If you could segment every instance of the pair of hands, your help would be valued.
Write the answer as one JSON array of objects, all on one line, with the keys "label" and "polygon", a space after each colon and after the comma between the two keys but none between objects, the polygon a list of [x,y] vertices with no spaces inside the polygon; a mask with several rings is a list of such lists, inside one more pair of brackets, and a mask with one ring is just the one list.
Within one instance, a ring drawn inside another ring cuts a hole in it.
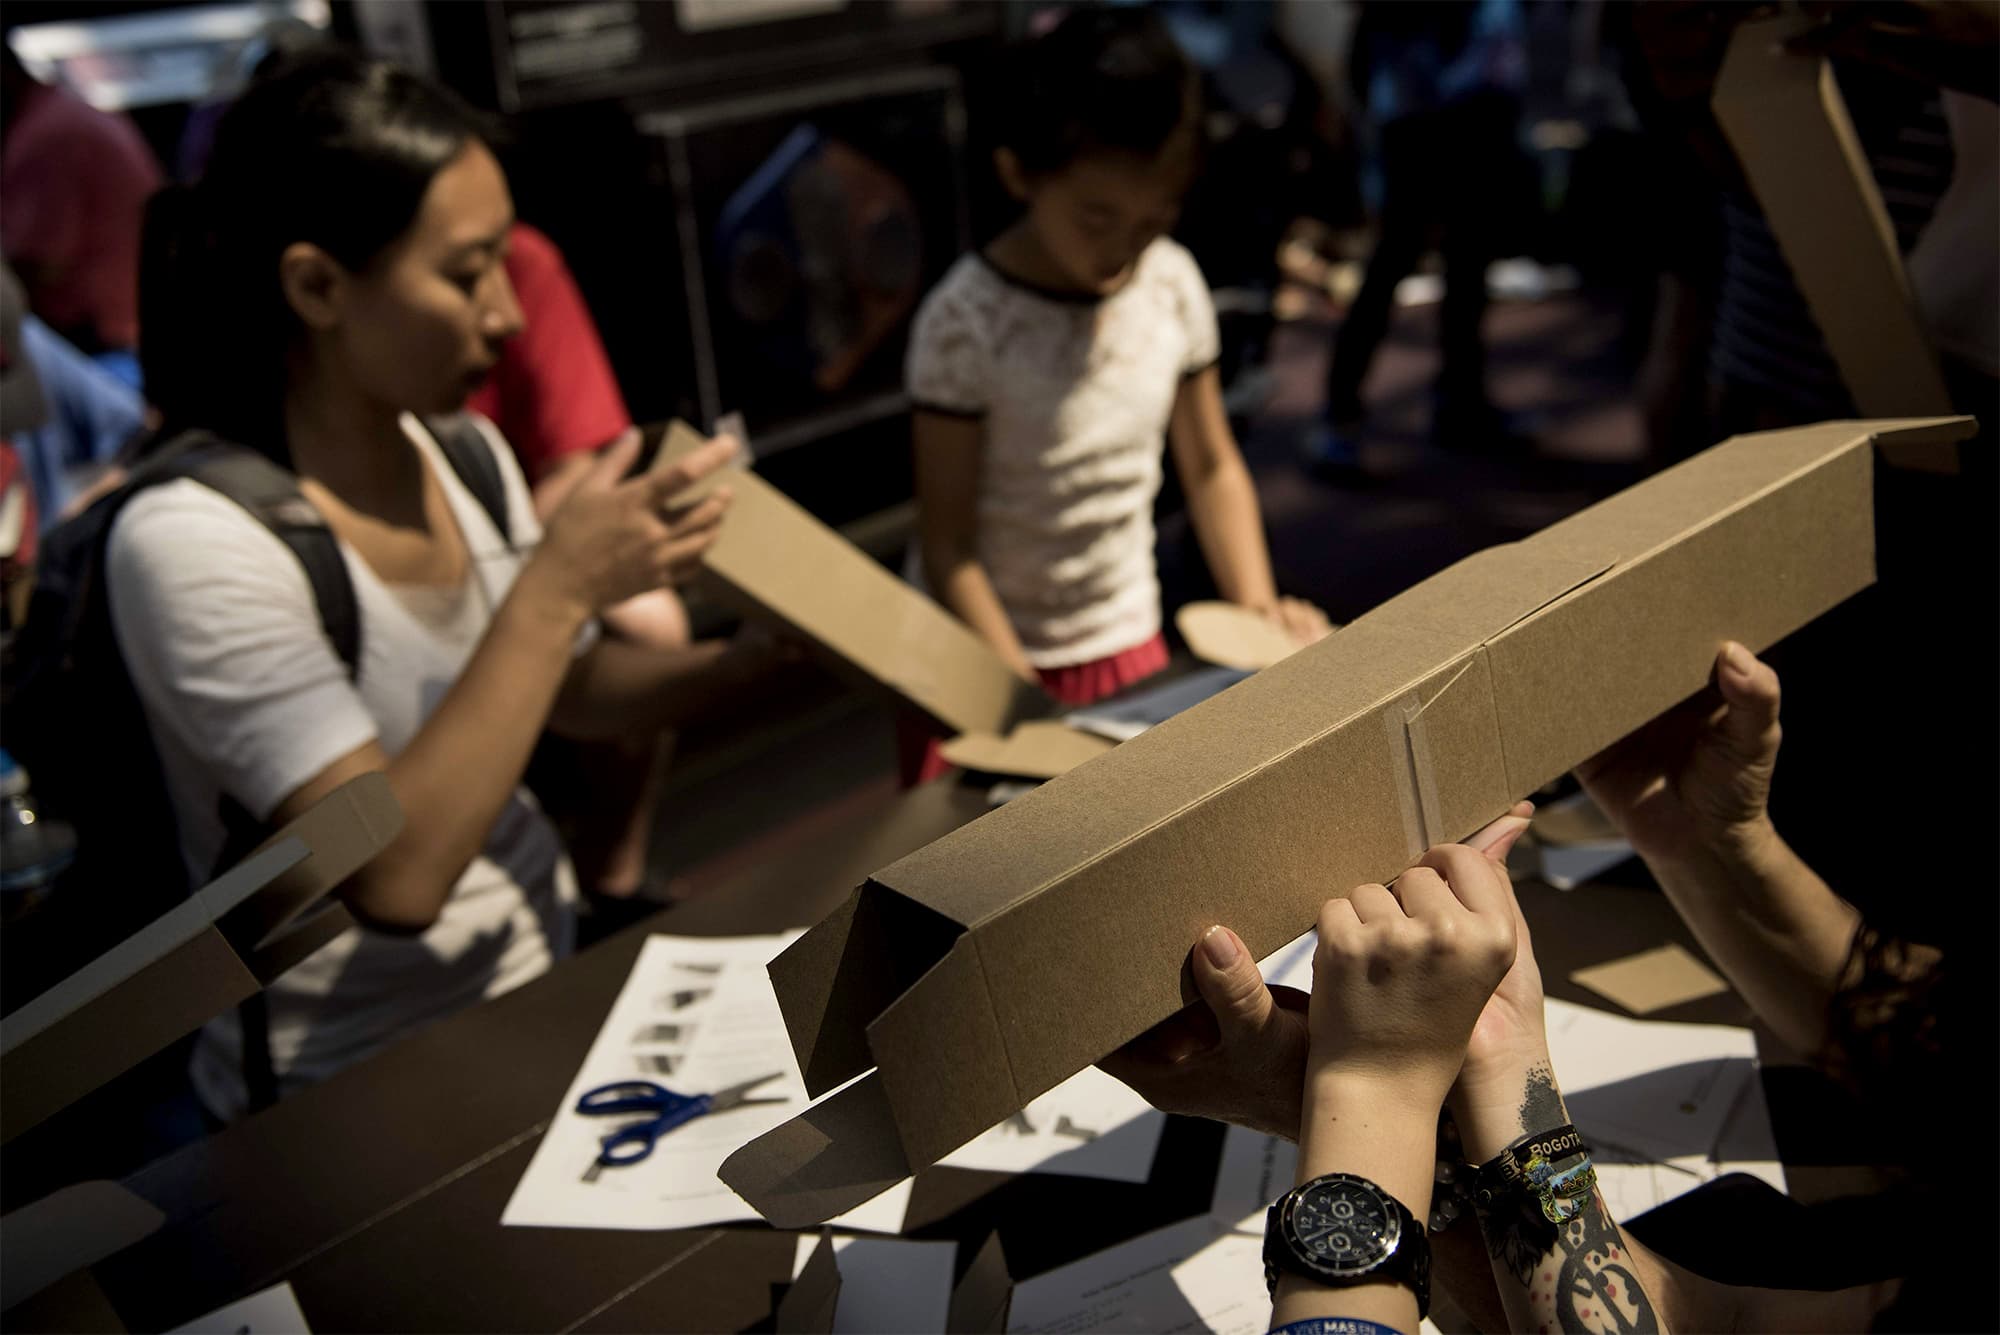
[{"label": "pair of hands", "polygon": [[[1202,1000],[1103,1060],[1102,1067],[1164,1110],[1230,1121],[1278,1136],[1297,1137],[1308,1074],[1390,1073],[1442,1098],[1456,1078],[1461,1091],[1495,1083],[1519,1093],[1518,1072],[1545,1054],[1542,979],[1503,861],[1533,810],[1524,804],[1462,845],[1435,848],[1391,890],[1367,885],[1322,910],[1313,996],[1266,986],[1253,958],[1228,927],[1212,927],[1197,945],[1190,964]],[[1657,864],[1704,851],[1730,856],[1768,832],[1767,800],[1780,737],[1778,676],[1741,646],[1730,642],[1719,653],[1711,688],[1578,767],[1586,789],[1643,856]]]},{"label": "pair of hands", "polygon": [[731,499],[729,488],[720,486],[695,504],[676,504],[676,499],[702,479],[728,464],[740,448],[733,437],[719,436],[673,465],[626,478],[640,451],[640,434],[632,429],[607,446],[551,518],[531,566],[557,598],[583,615],[595,614],[641,594],[692,579],[702,557],[716,539]]},{"label": "pair of hands", "polygon": [[[1469,1039],[1502,979],[1532,979],[1534,995],[1514,1001],[1507,1012],[1539,1015],[1539,979],[1504,864],[1507,851],[1526,829],[1532,808],[1524,803],[1465,844],[1434,847],[1391,888],[1368,884],[1322,907],[1311,997],[1287,987],[1268,988],[1248,950],[1230,928],[1215,926],[1198,942],[1190,965],[1202,1000],[1103,1060],[1101,1067],[1166,1111],[1220,1119],[1286,1138],[1298,1137],[1307,1083],[1351,1078],[1379,1091],[1394,1088],[1398,1105],[1438,1107],[1458,1074]],[[1506,1033],[1504,1015],[1485,1028]]]}]

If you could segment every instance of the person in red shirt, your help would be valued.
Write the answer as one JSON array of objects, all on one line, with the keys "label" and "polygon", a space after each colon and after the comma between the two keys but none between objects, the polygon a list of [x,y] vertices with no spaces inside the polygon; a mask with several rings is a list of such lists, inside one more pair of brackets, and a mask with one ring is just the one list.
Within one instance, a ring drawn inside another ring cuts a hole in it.
[{"label": "person in red shirt", "polygon": [[[503,264],[524,316],[523,330],[505,343],[489,380],[471,395],[466,407],[493,420],[514,448],[532,488],[538,515],[546,520],[588,472],[600,451],[633,427],[594,321],[558,247],[541,231],[517,221],[511,229]],[[605,743],[576,748],[575,764],[564,764],[563,788],[577,790],[572,846],[584,888],[610,898],[634,897],[645,883],[651,819],[669,735],[649,736],[629,744]],[[685,610],[672,589],[660,589],[609,609],[601,618],[607,631],[621,639],[662,650],[685,648],[692,638]]]},{"label": "person in red shirt", "polygon": [[506,344],[490,379],[469,398],[468,407],[496,422],[513,446],[536,493],[538,510],[547,512],[574,484],[595,453],[633,425],[592,318],[559,249],[543,232],[518,221],[510,232],[504,265],[527,320],[522,332]]},{"label": "person in red shirt", "polygon": [[42,84],[30,75],[4,40],[0,40],[0,248],[27,290],[31,309],[50,327],[90,355],[136,347],[138,332],[138,273],[140,238],[146,201],[162,184],[161,168],[130,119],[98,110],[67,90]]}]

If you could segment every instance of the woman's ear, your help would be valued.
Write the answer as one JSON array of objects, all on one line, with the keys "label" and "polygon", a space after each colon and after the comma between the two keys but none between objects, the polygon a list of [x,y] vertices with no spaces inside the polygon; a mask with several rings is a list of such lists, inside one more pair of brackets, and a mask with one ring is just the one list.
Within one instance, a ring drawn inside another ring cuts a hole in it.
[{"label": "woman's ear", "polygon": [[326,330],[339,322],[348,290],[348,275],[344,267],[323,249],[309,242],[294,242],[283,251],[279,260],[281,290],[289,307],[309,330]]},{"label": "woman's ear", "polygon": [[1011,148],[1001,147],[994,151],[994,164],[996,173],[1002,185],[1014,199],[1024,204],[1030,202],[1033,190],[1032,178],[1016,153]]}]

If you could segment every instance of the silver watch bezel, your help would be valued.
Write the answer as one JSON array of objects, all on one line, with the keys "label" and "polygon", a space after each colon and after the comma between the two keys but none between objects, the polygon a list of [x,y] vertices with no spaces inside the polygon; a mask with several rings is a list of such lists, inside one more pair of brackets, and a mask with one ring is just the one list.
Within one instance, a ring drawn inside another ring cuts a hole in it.
[{"label": "silver watch bezel", "polygon": [[[1287,1193],[1280,1206],[1279,1231],[1287,1253],[1301,1266],[1314,1275],[1338,1282],[1353,1282],[1377,1273],[1398,1253],[1404,1240],[1404,1209],[1387,1192],[1367,1178],[1345,1173],[1332,1173],[1316,1178]],[[1380,1242],[1380,1254],[1364,1265],[1347,1267],[1329,1264],[1311,1251],[1297,1231],[1296,1216],[1299,1205],[1309,1192],[1339,1187],[1367,1194],[1376,1201],[1387,1224]]]}]

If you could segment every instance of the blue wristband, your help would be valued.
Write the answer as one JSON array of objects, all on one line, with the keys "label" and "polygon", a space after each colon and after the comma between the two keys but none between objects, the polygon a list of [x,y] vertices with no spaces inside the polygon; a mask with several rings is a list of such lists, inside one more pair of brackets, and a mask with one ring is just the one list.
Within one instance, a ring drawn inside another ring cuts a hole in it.
[{"label": "blue wristband", "polygon": [[1273,1329],[1269,1335],[1404,1335],[1400,1330],[1364,1319],[1343,1317],[1316,1317],[1295,1321]]}]

